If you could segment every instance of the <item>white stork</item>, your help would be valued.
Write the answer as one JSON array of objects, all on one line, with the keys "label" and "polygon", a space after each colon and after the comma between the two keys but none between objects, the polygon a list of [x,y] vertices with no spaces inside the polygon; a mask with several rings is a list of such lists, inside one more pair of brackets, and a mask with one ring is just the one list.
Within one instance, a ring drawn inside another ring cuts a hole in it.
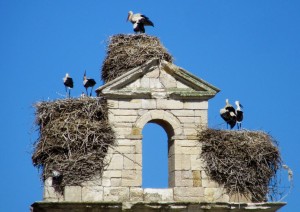
[{"label": "white stork", "polygon": [[70,91],[73,87],[73,80],[67,72],[65,76],[63,79],[64,84],[65,86],[66,92],[66,96],[70,98]]},{"label": "white stork", "polygon": [[94,86],[96,83],[96,81],[95,80],[91,78],[87,78],[86,75],[86,71],[85,71],[83,79],[83,84],[86,90],[87,97],[88,95],[88,88],[91,87],[90,96],[92,95],[92,91]]},{"label": "white stork", "polygon": [[242,111],[243,106],[241,105],[239,101],[235,101],[236,107],[237,105],[236,112],[237,128],[240,129],[241,129],[243,117],[243,109]]},{"label": "white stork", "polygon": [[137,32],[144,33],[145,33],[145,29],[144,26],[154,26],[153,22],[146,16],[142,14],[138,13],[134,14],[132,13],[134,12],[130,11],[128,13],[127,21],[129,20],[133,25],[134,32],[139,33]]},{"label": "white stork", "polygon": [[221,116],[227,124],[227,128],[228,128],[228,124],[229,124],[231,129],[235,126],[237,118],[236,120],[236,113],[234,108],[230,103],[229,105],[229,101],[230,100],[226,99],[226,103],[225,107],[220,110],[220,114]]}]

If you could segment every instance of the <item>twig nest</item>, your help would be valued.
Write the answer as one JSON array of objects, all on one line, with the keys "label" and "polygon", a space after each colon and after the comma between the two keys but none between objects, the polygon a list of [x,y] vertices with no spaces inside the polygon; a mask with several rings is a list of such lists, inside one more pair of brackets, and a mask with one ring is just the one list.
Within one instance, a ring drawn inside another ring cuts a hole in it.
[{"label": "twig nest", "polygon": [[57,172],[61,174],[62,178],[59,186],[63,187],[67,185],[80,185],[80,183],[93,178],[97,173],[100,174],[106,164],[103,160],[110,145],[114,144],[115,138],[114,133],[108,121],[106,101],[96,98],[83,98],[79,99],[67,99],[48,102],[41,102],[36,104],[36,124],[39,129],[39,137],[35,143],[34,151],[32,157],[33,164],[42,170],[42,179],[44,180],[49,177],[53,177],[53,173]]},{"label": "twig nest", "polygon": [[279,151],[276,145],[276,141],[267,133],[260,131],[236,131],[222,130],[209,129],[202,131],[199,135],[199,140],[202,144],[202,157],[206,163],[206,172],[211,179],[224,186],[229,194],[240,194],[255,202],[265,201],[268,191],[268,186],[271,180],[275,175],[281,164],[281,159]]},{"label": "twig nest", "polygon": [[108,82],[112,80],[121,75],[130,69],[137,67],[143,64],[149,60],[155,58],[162,59],[172,63],[173,58],[167,51],[161,43],[157,37],[151,36],[144,34],[119,34],[110,37],[107,49],[107,55],[102,67],[102,71],[101,75],[104,82]]}]

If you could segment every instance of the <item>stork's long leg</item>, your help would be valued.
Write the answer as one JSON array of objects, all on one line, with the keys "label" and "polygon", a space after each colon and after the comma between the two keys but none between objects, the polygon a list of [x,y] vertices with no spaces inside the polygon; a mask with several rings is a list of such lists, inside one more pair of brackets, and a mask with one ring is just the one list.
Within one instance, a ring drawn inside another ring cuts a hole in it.
[{"label": "stork's long leg", "polygon": [[70,97],[70,93],[71,89],[69,89],[68,96],[69,99]]},{"label": "stork's long leg", "polygon": [[93,87],[91,87],[90,96],[92,96],[92,93]]},{"label": "stork's long leg", "polygon": [[86,88],[86,94],[88,97],[88,90],[86,86],[85,90]]}]

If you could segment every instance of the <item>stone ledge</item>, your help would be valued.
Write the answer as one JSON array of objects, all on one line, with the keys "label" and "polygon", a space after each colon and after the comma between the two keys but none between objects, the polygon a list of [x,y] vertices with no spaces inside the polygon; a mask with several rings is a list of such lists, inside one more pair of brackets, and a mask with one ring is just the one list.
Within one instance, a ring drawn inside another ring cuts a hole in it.
[{"label": "stone ledge", "polygon": [[182,212],[195,211],[216,211],[223,212],[221,211],[244,212],[274,212],[282,207],[287,204],[283,202],[261,203],[238,203],[218,202],[214,203],[200,202],[85,202],[81,203],[73,202],[57,202],[53,203],[45,202],[36,202],[31,205],[31,211],[34,212],[75,212],[118,212],[125,211],[132,212],[155,211],[178,211]]}]

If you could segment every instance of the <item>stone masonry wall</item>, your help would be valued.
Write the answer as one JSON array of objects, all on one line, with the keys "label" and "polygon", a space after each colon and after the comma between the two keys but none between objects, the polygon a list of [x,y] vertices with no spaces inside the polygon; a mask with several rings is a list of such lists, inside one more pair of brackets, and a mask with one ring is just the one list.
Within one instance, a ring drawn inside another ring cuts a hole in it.
[{"label": "stone masonry wall", "polygon": [[[214,182],[209,180],[204,170],[205,164],[200,157],[201,153],[201,145],[197,140],[197,130],[207,126],[207,118],[208,104],[207,100],[190,100],[186,99],[178,100],[168,98],[165,89],[168,88],[177,88],[184,89],[188,87],[165,72],[157,68],[143,77],[128,85],[128,88],[144,89],[147,88],[151,90],[152,94],[152,98],[147,97],[143,98],[128,99],[124,98],[108,98],[109,112],[109,119],[116,134],[117,142],[117,146],[109,149],[106,160],[110,161],[110,165],[106,167],[102,177],[97,176],[91,181],[86,182],[79,186],[66,186],[63,195],[54,192],[50,178],[45,182],[44,197],[44,201],[72,201],[76,202],[115,201],[128,202],[150,201],[202,201],[213,202],[246,201],[239,197],[229,197],[221,186]],[[161,125],[165,130],[168,136],[169,148],[168,158],[169,188],[165,189],[160,189],[142,188],[142,129],[150,121]]]}]

